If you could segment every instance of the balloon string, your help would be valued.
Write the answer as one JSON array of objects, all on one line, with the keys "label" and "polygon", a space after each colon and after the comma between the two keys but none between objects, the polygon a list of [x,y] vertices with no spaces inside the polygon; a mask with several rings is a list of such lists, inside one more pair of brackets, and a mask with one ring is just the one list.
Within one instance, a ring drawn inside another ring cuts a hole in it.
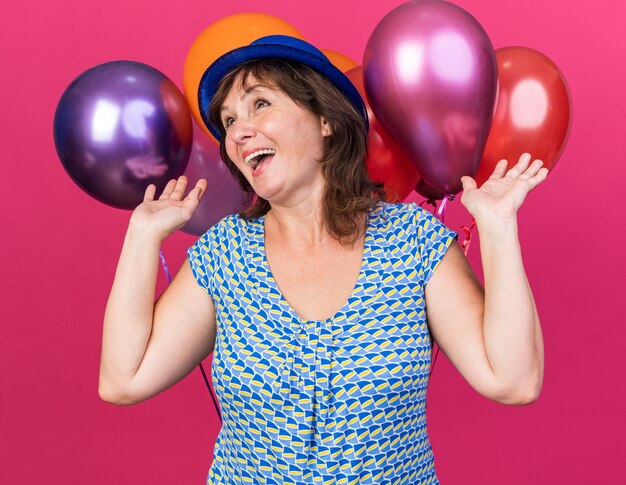
[{"label": "balloon string", "polygon": [[162,250],[160,250],[160,260],[169,284],[171,284],[172,279],[165,259]]},{"label": "balloon string", "polygon": [[474,219],[473,218],[469,228],[465,226],[462,226],[462,230],[466,235],[466,239],[462,242],[461,246],[465,255],[466,256],[467,256],[469,249],[470,244],[472,235],[472,233],[476,225],[476,220]]},{"label": "balloon string", "polygon": [[[434,205],[434,209],[436,209],[435,216],[444,224],[446,206],[448,201],[451,201],[455,199],[455,194],[446,194],[443,198],[441,203],[437,209],[436,205],[432,199],[428,200]],[[429,376],[429,380],[432,375],[436,361],[438,357],[439,353],[439,347],[433,340],[433,347],[436,346],[436,350],[430,369]]]},{"label": "balloon string", "polygon": [[[199,366],[206,385],[209,390],[214,406],[216,410],[221,424],[222,422],[222,416],[219,407],[217,403],[208,379],[202,364],[200,361]],[[162,250],[160,250],[160,260],[167,279],[169,284],[171,284],[172,279],[165,259]]]},{"label": "balloon string", "polygon": [[432,205],[433,207],[433,213],[436,209],[436,201],[433,199],[426,199],[424,200],[418,204],[420,207],[424,207],[422,206],[427,203]]},{"label": "balloon string", "polygon": [[433,361],[430,365],[430,372],[428,373],[428,377],[429,381],[430,379],[433,375],[433,370],[435,369],[435,365],[437,362],[437,357],[439,357],[439,346],[433,339],[433,347],[431,350],[431,354],[434,349],[435,353],[435,356],[433,357]]},{"label": "balloon string", "polygon": [[445,219],[445,211],[447,204],[448,201],[451,201],[455,199],[455,195],[453,194],[446,194],[443,198],[441,203],[435,215],[439,220],[443,223]]},{"label": "balloon string", "polygon": [[[473,218],[469,228],[465,226],[462,226],[462,230],[466,235],[466,239],[462,242],[461,246],[466,257],[469,250],[469,248],[473,231],[476,226],[476,220]],[[451,194],[446,194],[443,199],[435,215],[442,223],[444,222],[446,205],[447,201],[454,200],[455,195]],[[439,347],[433,340],[433,346],[437,345],[437,348],[430,368],[429,379],[432,374],[437,358],[439,354]],[[433,202],[430,199],[429,202]]]},{"label": "balloon string", "polygon": [[221,424],[222,422],[222,415],[219,407],[216,401],[216,399],[212,391],[208,378],[202,365],[200,362],[199,367],[200,369],[206,385],[209,390],[212,400],[220,421]]}]

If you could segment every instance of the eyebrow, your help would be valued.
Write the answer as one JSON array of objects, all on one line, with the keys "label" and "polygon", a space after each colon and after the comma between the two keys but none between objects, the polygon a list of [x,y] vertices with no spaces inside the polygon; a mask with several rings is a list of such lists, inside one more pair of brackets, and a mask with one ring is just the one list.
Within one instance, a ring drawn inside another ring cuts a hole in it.
[{"label": "eyebrow", "polygon": [[[249,86],[244,92],[244,93],[240,99],[242,102],[244,98],[250,94],[250,93],[258,88],[264,88],[271,89],[270,87],[262,85],[263,84],[254,84],[256,85]],[[220,109],[220,114],[224,111],[229,109],[227,105],[223,105]]]}]

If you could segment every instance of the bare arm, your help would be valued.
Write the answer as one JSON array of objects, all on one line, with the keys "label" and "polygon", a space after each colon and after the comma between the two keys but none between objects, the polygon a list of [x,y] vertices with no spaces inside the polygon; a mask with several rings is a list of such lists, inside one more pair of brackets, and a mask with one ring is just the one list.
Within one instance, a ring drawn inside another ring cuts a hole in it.
[{"label": "bare arm", "polygon": [[[202,183],[183,200],[187,180],[182,178],[168,185],[159,201],[153,201],[154,189],[148,189],[144,203],[133,214],[125,239],[105,313],[100,371],[99,394],[105,400],[120,404],[129,404],[146,399],[172,385],[183,377],[212,350],[215,336],[214,308],[211,297],[195,282],[187,260],[172,283],[155,304],[154,298],[160,246],[163,239],[187,221],[199,201],[199,194],[203,188]],[[186,202],[187,206],[184,213],[182,207]]]},{"label": "bare arm", "polygon": [[481,251],[485,276],[485,290],[480,284],[459,246],[453,242],[426,286],[427,318],[432,335],[444,353],[473,388],[485,397],[506,404],[526,404],[536,400],[541,389],[543,373],[543,345],[539,320],[520,258],[519,265],[514,264],[515,250],[509,251],[502,245],[490,253],[488,247],[497,243],[495,239],[488,243],[489,238],[481,233]]},{"label": "bare arm", "polygon": [[547,171],[538,162],[528,167],[530,156],[523,155],[519,163],[504,176],[505,165],[499,164],[482,194],[468,180],[464,181],[468,192],[472,194],[466,207],[474,214],[481,237],[481,255],[485,278],[485,290],[480,284],[459,247],[455,243],[450,247],[426,287],[428,321],[435,340],[457,369],[478,392],[496,401],[508,404],[526,404],[536,400],[542,387],[544,362],[544,351],[539,319],[530,287],[525,273],[517,231],[516,212],[527,193],[545,178]]}]

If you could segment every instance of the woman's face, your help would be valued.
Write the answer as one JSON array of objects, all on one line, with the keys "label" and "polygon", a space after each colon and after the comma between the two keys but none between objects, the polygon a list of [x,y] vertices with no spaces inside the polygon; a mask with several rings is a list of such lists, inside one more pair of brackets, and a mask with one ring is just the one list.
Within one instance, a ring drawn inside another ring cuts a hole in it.
[{"label": "woman's face", "polygon": [[226,131],[225,145],[228,156],[244,175],[256,193],[270,202],[292,206],[311,197],[313,191],[322,191],[324,186],[320,160],[324,152],[324,137],[331,135],[330,125],[323,119],[295,103],[287,94],[275,87],[261,84],[253,76],[249,76],[244,86],[236,79],[222,106],[221,119]]}]

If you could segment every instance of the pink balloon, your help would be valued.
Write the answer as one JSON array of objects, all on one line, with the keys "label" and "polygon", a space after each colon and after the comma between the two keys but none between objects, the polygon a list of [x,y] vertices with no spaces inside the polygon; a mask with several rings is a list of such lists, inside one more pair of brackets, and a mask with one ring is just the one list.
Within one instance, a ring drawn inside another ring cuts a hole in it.
[{"label": "pink balloon", "polygon": [[181,230],[187,233],[200,236],[213,225],[227,215],[242,211],[244,207],[244,193],[230,173],[228,169],[221,159],[218,145],[211,139],[193,121],[193,140],[190,158],[185,173],[189,180],[188,189],[193,188],[198,180],[202,178],[207,179],[207,189],[198,207],[190,220]]},{"label": "pink balloon", "polygon": [[476,174],[490,128],[497,87],[497,67],[494,49],[482,26],[468,12],[450,3],[436,0],[415,0],[399,6],[386,15],[374,30],[367,44],[363,64],[366,95],[372,110],[382,125],[414,163],[426,183],[436,191],[446,194],[455,194],[462,190],[461,176]]}]

